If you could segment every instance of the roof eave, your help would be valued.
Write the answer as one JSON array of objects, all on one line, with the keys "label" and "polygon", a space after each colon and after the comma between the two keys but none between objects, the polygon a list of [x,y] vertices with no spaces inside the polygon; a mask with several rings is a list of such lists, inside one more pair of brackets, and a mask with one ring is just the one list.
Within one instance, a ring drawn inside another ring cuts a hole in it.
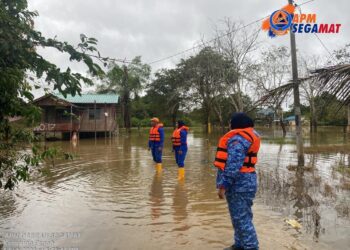
[{"label": "roof eave", "polygon": [[58,97],[55,95],[51,93],[48,94],[45,94],[45,95],[34,100],[33,103],[34,104],[46,98],[49,98],[50,97],[56,100],[57,101],[63,102],[65,105],[62,106],[68,106],[79,107],[75,105],[75,104],[63,99]]}]

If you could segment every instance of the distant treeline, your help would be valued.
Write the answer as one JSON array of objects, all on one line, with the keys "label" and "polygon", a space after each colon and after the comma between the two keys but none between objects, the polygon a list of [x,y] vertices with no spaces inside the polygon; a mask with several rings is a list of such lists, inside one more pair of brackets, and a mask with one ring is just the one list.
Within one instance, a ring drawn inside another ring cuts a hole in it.
[{"label": "distant treeline", "polygon": [[[174,126],[177,119],[181,119],[190,125],[201,126],[217,125],[222,128],[227,127],[232,112],[246,112],[255,119],[259,110],[268,108],[273,111],[273,119],[279,119],[283,123],[282,117],[293,115],[293,106],[289,106],[289,111],[285,112],[282,108],[282,103],[293,103],[290,94],[292,90],[290,83],[291,75],[290,55],[289,49],[283,46],[262,48],[256,57],[258,49],[256,41],[256,34],[240,29],[235,35],[222,37],[212,46],[206,46],[194,55],[182,60],[173,69],[160,69],[151,78],[151,66],[141,62],[141,57],[136,57],[129,65],[110,64],[108,73],[102,84],[97,87],[98,93],[106,93],[111,92],[119,94],[121,99],[121,115],[118,122],[125,128],[149,126],[149,118],[154,116],[159,117],[166,126]],[[347,108],[334,96],[323,90],[319,82],[313,78],[308,79],[312,70],[332,64],[332,62],[324,61],[320,57],[300,55],[298,61],[300,78],[307,79],[300,82],[300,89],[302,104],[302,115],[312,128],[321,125],[345,125],[347,121]],[[334,51],[334,56],[344,63],[350,62],[350,46],[346,44],[344,48]],[[227,20],[227,30],[233,30],[240,25]],[[271,116],[259,117],[259,121],[263,123],[272,123]],[[268,95],[270,98],[262,98]]]}]

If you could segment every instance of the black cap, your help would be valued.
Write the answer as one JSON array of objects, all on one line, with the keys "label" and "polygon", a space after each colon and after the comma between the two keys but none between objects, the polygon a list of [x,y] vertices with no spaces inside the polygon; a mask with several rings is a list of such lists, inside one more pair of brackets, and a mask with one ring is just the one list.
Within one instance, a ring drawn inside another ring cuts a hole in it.
[{"label": "black cap", "polygon": [[179,128],[185,125],[184,121],[180,120],[177,121],[178,125],[178,129]]},{"label": "black cap", "polygon": [[250,127],[254,127],[254,123],[252,119],[249,116],[242,112],[238,113],[233,113],[233,114],[231,118],[231,129],[241,129]]}]

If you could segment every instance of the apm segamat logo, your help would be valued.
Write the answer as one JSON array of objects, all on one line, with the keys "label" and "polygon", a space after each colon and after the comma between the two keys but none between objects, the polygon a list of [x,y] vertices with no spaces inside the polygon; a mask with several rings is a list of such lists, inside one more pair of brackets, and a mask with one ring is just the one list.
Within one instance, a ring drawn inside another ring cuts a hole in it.
[{"label": "apm segamat logo", "polygon": [[264,31],[268,31],[268,35],[271,37],[281,36],[286,34],[290,31],[294,33],[339,33],[342,24],[336,23],[317,23],[317,15],[314,13],[306,13],[308,14],[300,13],[301,14],[295,13],[296,8],[293,4],[288,4],[281,9],[274,11],[269,17],[264,20],[262,24],[262,28]]}]

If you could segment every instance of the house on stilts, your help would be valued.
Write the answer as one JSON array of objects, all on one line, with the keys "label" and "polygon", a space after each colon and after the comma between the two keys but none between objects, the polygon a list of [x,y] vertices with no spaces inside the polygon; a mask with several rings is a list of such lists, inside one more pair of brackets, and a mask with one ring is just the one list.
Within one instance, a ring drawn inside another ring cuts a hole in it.
[{"label": "house on stilts", "polygon": [[120,109],[119,96],[114,94],[84,94],[72,96],[72,95],[63,96],[62,94],[54,94],[50,93],[34,100],[34,104],[42,109],[42,115],[40,125],[34,128],[34,133],[44,133],[45,135],[53,133],[56,134],[61,133],[63,138],[71,138],[73,132],[75,132],[81,137],[87,137],[110,136],[114,135],[118,127],[116,116]]}]

